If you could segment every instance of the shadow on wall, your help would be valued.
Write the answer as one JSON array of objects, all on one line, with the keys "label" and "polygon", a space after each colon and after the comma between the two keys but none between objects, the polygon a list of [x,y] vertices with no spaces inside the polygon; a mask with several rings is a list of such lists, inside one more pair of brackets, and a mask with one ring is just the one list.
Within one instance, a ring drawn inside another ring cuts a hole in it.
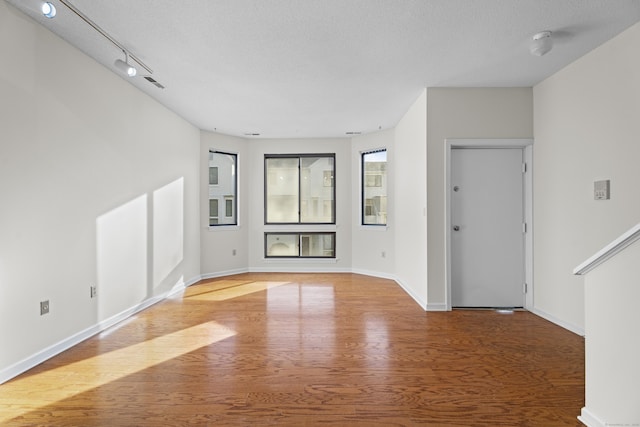
[{"label": "shadow on wall", "polygon": [[170,283],[169,288],[184,281],[182,277],[172,277],[183,260],[184,236],[184,177],[180,178],[162,187],[152,193],[144,194],[96,218],[97,245],[96,250],[97,262],[98,320],[103,320],[136,305],[155,294]]}]

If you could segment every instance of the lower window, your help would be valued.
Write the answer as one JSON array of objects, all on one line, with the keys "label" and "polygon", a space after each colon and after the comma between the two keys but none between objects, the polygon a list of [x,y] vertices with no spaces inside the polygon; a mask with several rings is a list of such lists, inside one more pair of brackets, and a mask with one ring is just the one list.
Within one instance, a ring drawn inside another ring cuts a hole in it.
[{"label": "lower window", "polygon": [[275,232],[271,233],[265,233],[265,258],[335,258],[335,232]]}]

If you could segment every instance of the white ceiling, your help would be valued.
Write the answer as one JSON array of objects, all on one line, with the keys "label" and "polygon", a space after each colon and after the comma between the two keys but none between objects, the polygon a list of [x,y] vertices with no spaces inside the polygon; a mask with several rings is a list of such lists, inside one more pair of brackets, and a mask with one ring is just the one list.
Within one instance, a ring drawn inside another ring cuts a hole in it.
[{"label": "white ceiling", "polygon": [[[259,133],[261,138],[322,137],[344,137],[346,132],[369,132],[394,126],[425,87],[531,87],[640,20],[640,1],[636,0],[188,0],[68,0],[153,70],[152,77],[167,88],[162,91],[144,79],[141,66],[138,77],[125,79],[201,129],[236,135]],[[124,56],[117,48],[56,0],[57,18],[49,20],[30,9],[38,0],[6,0],[116,73],[113,61]],[[542,57],[534,57],[527,51],[532,34],[545,30],[554,31],[554,50]]]}]

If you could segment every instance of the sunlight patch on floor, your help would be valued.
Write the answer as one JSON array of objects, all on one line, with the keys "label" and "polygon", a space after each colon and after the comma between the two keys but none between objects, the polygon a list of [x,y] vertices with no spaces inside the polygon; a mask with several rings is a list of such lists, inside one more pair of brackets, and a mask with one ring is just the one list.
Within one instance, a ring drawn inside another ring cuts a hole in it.
[{"label": "sunlight patch on floor", "polygon": [[48,370],[39,374],[27,375],[0,386],[0,425],[5,422],[37,408],[41,408],[117,380],[233,336],[236,332],[216,322],[212,321],[178,331],[84,360]]},{"label": "sunlight patch on floor", "polygon": [[184,297],[187,299],[202,301],[223,301],[251,294],[291,283],[289,282],[263,281],[254,281],[250,282],[242,281],[219,281],[208,284],[203,284],[189,289]]}]

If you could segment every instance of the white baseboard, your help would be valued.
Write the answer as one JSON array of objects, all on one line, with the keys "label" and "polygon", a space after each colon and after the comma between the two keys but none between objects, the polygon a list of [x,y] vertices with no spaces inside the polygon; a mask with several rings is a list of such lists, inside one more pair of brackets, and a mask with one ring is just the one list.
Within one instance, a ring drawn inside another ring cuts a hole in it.
[{"label": "white baseboard", "polygon": [[222,277],[250,272],[248,268],[240,268],[238,269],[228,270],[224,271],[204,274],[201,275],[201,280]]},{"label": "white baseboard", "polygon": [[259,267],[249,268],[248,272],[259,273],[351,273],[351,269],[345,268],[307,267],[279,267],[276,266],[272,267]]},{"label": "white baseboard", "polygon": [[449,311],[446,303],[428,303],[426,307],[426,311]]},{"label": "white baseboard", "polygon": [[161,294],[147,299],[132,307],[114,315],[66,338],[0,371],[0,385],[36,366],[70,348],[95,335],[107,329],[141,311],[165,299],[191,285],[201,280],[199,275],[186,282],[179,282],[171,289]]},{"label": "white baseboard", "polygon": [[396,278],[392,280],[394,280],[410,297],[414,299],[414,300],[419,306],[425,310],[427,309],[427,305],[425,301],[424,301],[417,295],[399,279],[397,278]]},{"label": "white baseboard", "polygon": [[379,278],[396,281],[395,275],[382,272],[379,272],[361,269],[351,269],[350,273],[357,274]]},{"label": "white baseboard", "polygon": [[589,427],[604,427],[608,425],[593,414],[584,406],[581,411],[581,415],[576,418],[584,424]]},{"label": "white baseboard", "polygon": [[585,332],[584,328],[578,326],[562,320],[552,315],[534,307],[529,311],[543,318],[564,328],[576,334],[581,336],[585,336]]}]

